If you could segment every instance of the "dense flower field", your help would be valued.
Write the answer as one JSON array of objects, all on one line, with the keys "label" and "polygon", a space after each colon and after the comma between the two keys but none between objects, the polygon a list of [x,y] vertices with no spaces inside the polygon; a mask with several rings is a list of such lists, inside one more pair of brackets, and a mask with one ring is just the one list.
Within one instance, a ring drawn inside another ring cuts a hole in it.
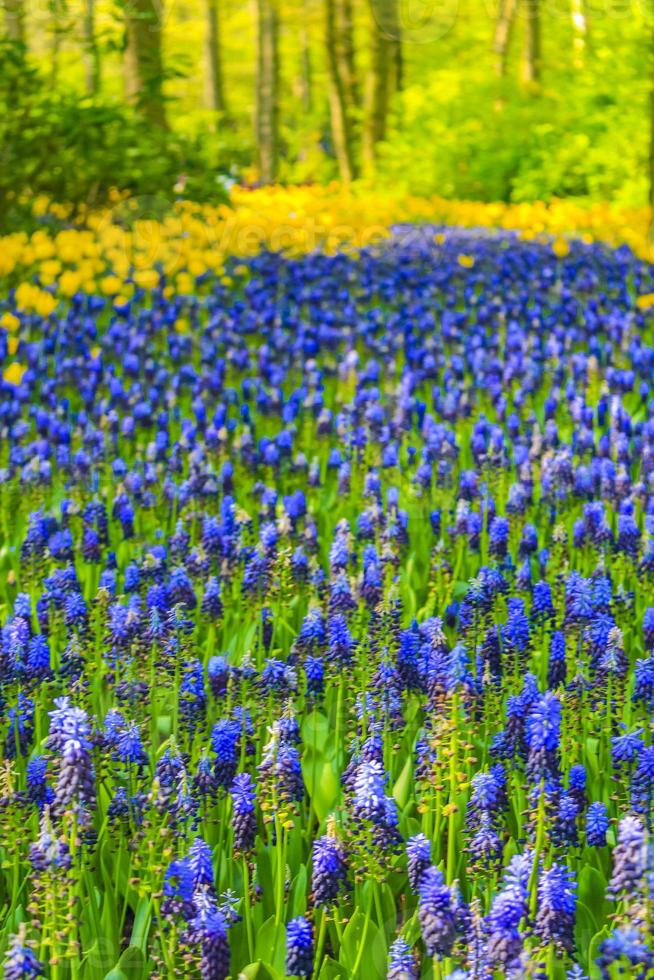
[{"label": "dense flower field", "polygon": [[639,257],[654,259],[652,244],[648,236],[649,209],[627,209],[601,204],[580,206],[568,201],[522,204],[484,203],[410,197],[402,194],[356,191],[338,185],[298,187],[232,188],[229,204],[211,206],[180,199],[171,211],[167,202],[154,198],[123,199],[117,192],[112,206],[73,212],[71,207],[37,198],[34,203],[36,231],[20,231],[0,238],[0,280],[21,287],[16,299],[18,310],[46,315],[53,309],[51,293],[69,299],[79,291],[96,292],[115,299],[128,299],[134,288],[159,286],[163,274],[168,295],[193,293],[198,275],[220,275],[229,255],[252,256],[265,249],[297,255],[318,249],[328,252],[357,249],[386,238],[394,225],[422,223],[517,230],[527,240],[546,235],[555,239],[557,251],[565,251],[565,236],[573,234],[589,243],[597,239],[615,245],[627,244]]},{"label": "dense flower field", "polygon": [[1,745],[0,896],[5,977],[98,978],[331,978],[649,977],[654,975],[652,822],[654,797],[654,442],[653,268],[626,249],[575,241],[527,241],[516,233],[406,228],[361,252],[284,256],[268,252],[194,265],[181,247],[170,270],[161,250],[144,277],[110,226],[100,249],[89,231],[19,240],[5,276],[51,262],[52,285],[21,274],[0,306],[0,461]]}]

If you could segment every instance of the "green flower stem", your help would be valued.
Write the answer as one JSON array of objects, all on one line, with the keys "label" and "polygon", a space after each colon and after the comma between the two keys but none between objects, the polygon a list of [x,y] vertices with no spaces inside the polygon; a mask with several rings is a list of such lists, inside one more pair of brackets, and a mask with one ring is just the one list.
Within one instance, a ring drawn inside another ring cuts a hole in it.
[{"label": "green flower stem", "polygon": [[249,871],[247,859],[244,855],[242,858],[244,916],[246,928],[249,961],[253,963],[255,952],[253,927],[250,903],[250,892]]}]

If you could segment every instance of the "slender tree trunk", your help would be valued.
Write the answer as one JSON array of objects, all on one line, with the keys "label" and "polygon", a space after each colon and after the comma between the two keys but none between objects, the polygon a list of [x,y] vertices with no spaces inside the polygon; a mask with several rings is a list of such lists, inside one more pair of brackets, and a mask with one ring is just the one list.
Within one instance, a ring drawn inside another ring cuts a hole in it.
[{"label": "slender tree trunk", "polygon": [[99,93],[101,85],[101,61],[95,33],[95,0],[85,0],[83,23],[83,31],[85,55],[85,83],[87,93],[94,96]]},{"label": "slender tree trunk", "polygon": [[571,0],[573,33],[574,59],[575,67],[582,67],[584,62],[586,50],[588,44],[589,34],[587,11],[585,0]]},{"label": "slender tree trunk", "polygon": [[401,62],[397,52],[400,45],[397,0],[377,0],[374,6],[374,14],[371,29],[371,50],[370,65],[367,78],[364,105],[363,156],[364,172],[371,174],[374,170],[378,143],[384,139],[386,134],[388,112],[391,96],[397,90],[398,84],[398,67]]},{"label": "slender tree trunk", "polygon": [[[305,22],[301,29],[301,97],[303,109],[307,113],[311,111],[313,101],[312,84],[312,70],[311,53],[309,32]],[[306,4],[305,6],[305,19],[306,17]]]},{"label": "slender tree trunk", "polygon": [[126,94],[129,101],[136,106],[146,120],[152,124],[162,128],[166,127],[166,117],[163,93],[162,22],[162,0],[126,0],[125,5],[126,30],[125,71]]},{"label": "slender tree trunk", "polygon": [[24,0],[4,0],[4,13],[5,29],[8,37],[11,41],[22,44],[26,43],[25,24],[25,15]]},{"label": "slender tree trunk", "polygon": [[354,40],[352,0],[333,0],[335,15],[334,19],[336,56],[339,72],[342,80],[345,102],[350,112],[354,112],[359,104],[359,90],[356,67],[356,56]]},{"label": "slender tree trunk", "polygon": [[507,73],[509,51],[514,27],[517,4],[517,0],[500,0],[495,27],[494,50],[496,57],[496,72],[499,77],[505,77]]},{"label": "slender tree trunk", "polygon": [[256,136],[259,176],[262,183],[272,183],[277,177],[279,151],[278,141],[279,95],[278,17],[277,0],[257,0],[258,12],[257,100],[256,105]]},{"label": "slender tree trunk", "polygon": [[397,38],[394,47],[395,60],[394,67],[394,78],[395,88],[398,92],[402,89],[404,80],[404,60],[402,42],[401,26],[398,19],[397,26]]},{"label": "slender tree trunk", "polygon": [[540,13],[540,0],[524,0],[526,18],[525,31],[525,44],[523,66],[523,79],[525,83],[536,85],[540,82],[541,74],[541,36]]},{"label": "slender tree trunk", "polygon": [[351,181],[356,175],[353,124],[354,105],[352,100],[356,98],[356,82],[354,72],[354,51],[351,43],[351,22],[343,21],[343,5],[336,0],[326,0],[326,47],[329,76],[329,98],[332,135],[341,178],[346,183]]},{"label": "slender tree trunk", "polygon": [[218,4],[218,0],[205,0],[206,18],[206,33],[205,37],[206,59],[205,98],[207,107],[216,112],[224,112],[226,108],[223,79],[221,50],[220,43],[220,26]]}]

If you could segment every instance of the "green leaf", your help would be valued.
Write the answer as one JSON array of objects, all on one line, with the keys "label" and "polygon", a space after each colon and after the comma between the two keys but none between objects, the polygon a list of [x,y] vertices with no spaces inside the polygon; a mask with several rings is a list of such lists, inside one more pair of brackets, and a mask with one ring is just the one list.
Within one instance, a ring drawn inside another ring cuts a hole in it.
[{"label": "green leaf", "polygon": [[340,962],[351,968],[354,966],[357,957],[358,947],[362,935],[364,923],[366,917],[359,908],[355,908],[350,920],[345,929],[343,935],[343,939],[340,950]]},{"label": "green leaf", "polygon": [[157,718],[157,729],[162,739],[166,739],[169,738],[172,732],[172,717],[169,715],[159,715]]},{"label": "green leaf", "polygon": [[[323,822],[326,818],[336,807],[341,789],[335,762],[331,761],[325,761],[318,767],[312,802],[319,820]],[[311,773],[305,773],[305,781],[312,778]],[[311,789],[310,783],[307,787],[310,793]]]},{"label": "green leaf", "polygon": [[581,869],[578,876],[578,891],[579,901],[584,903],[591,912],[595,920],[597,930],[604,918],[606,882],[603,875],[596,868],[589,864],[585,864]]},{"label": "green leaf", "polygon": [[106,976],[105,980],[125,980],[140,980],[145,974],[145,958],[139,948],[135,946],[129,946],[121,956],[117,966]]},{"label": "green leaf", "polygon": [[[386,945],[382,934],[370,917],[357,908],[345,929],[339,957],[339,962],[349,970],[352,978],[359,977],[363,980],[383,979],[385,974],[386,956]],[[359,956],[360,947],[363,947],[363,955]]]},{"label": "green leaf", "polygon": [[289,914],[289,918],[294,918],[305,913],[307,902],[307,887],[308,873],[305,864],[301,865],[298,873],[295,877],[292,885],[288,904]]},{"label": "green leaf", "polygon": [[274,897],[275,893],[271,857],[269,850],[264,842],[260,841],[257,846],[257,873],[258,883],[261,889],[262,905],[265,914],[271,915],[274,910]]},{"label": "green leaf", "polygon": [[584,759],[587,766],[590,771],[591,783],[599,782],[600,778],[600,773],[598,759],[599,747],[599,739],[592,737],[587,737],[585,745],[585,754]]},{"label": "green leaf", "polygon": [[421,937],[421,928],[417,912],[415,912],[409,921],[403,926],[402,934],[406,941],[411,945],[415,945]]},{"label": "green leaf", "polygon": [[104,898],[102,912],[100,917],[103,941],[107,954],[108,959],[116,961],[118,955],[118,931],[119,931],[116,908],[112,900],[113,896],[112,882],[107,876],[103,868]]},{"label": "green leaf", "polygon": [[595,965],[595,960],[597,959],[599,946],[604,939],[610,934],[610,929],[607,924],[601,931],[594,935],[588,946],[588,950],[585,965],[583,961],[584,947],[580,950],[582,962],[592,980],[599,977],[599,971]]},{"label": "green leaf", "polygon": [[348,980],[349,975],[346,969],[328,956],[323,962],[319,975],[318,980],[344,980]]},{"label": "green leaf", "polygon": [[283,970],[286,950],[286,928],[284,923],[277,923],[272,915],[258,930],[255,942],[255,955],[266,965],[278,970]]},{"label": "green leaf", "polygon": [[460,600],[467,592],[469,587],[469,583],[464,581],[456,581],[453,586],[452,593],[454,599]]},{"label": "green leaf", "polygon": [[393,789],[393,795],[400,809],[403,810],[410,798],[413,780],[413,771],[411,755],[409,754],[407,757],[401,773],[395,783]]},{"label": "green leaf", "polygon": [[397,905],[395,896],[391,887],[387,882],[377,886],[380,893],[380,903],[384,920],[384,926],[388,934],[395,931],[397,923]]},{"label": "green leaf", "polygon": [[92,943],[87,944],[81,966],[81,974],[82,980],[104,980],[106,973],[106,960],[102,954],[100,941],[97,940]]},{"label": "green leaf", "polygon": [[246,978],[246,980],[282,980],[283,975],[271,967],[263,963],[259,960],[246,966],[239,972],[238,976]]},{"label": "green leaf", "polygon": [[151,904],[149,899],[142,895],[138,902],[135,914],[131,935],[130,946],[139,949],[146,956],[148,936],[151,922]]},{"label": "green leaf", "polygon": [[327,743],[330,733],[330,727],[329,722],[326,716],[314,709],[305,719],[302,725],[302,734],[303,744],[314,751],[322,754]]},{"label": "green leaf", "polygon": [[250,964],[240,971],[242,977],[247,978],[247,980],[255,980],[255,978],[260,978],[260,971],[261,963],[259,962]]}]

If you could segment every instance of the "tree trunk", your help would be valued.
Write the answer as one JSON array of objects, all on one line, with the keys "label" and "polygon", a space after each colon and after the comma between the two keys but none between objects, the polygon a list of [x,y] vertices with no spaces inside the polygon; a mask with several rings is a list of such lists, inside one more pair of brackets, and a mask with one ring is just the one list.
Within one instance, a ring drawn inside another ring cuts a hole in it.
[{"label": "tree trunk", "polygon": [[277,176],[279,150],[278,141],[279,94],[278,89],[279,68],[278,47],[278,21],[277,0],[257,0],[258,14],[257,98],[256,105],[256,135],[259,177],[263,183],[273,183]]},{"label": "tree trunk", "polygon": [[326,0],[326,48],[329,77],[329,98],[332,135],[341,178],[346,183],[351,181],[356,175],[353,123],[356,94],[356,81],[354,71],[354,52],[351,33],[351,21],[342,18],[347,18],[349,3],[338,0]]},{"label": "tree trunk", "polygon": [[395,61],[394,66],[394,81],[396,91],[400,91],[403,87],[404,75],[404,62],[402,42],[401,26],[398,19],[397,26],[397,36],[394,48]]},{"label": "tree trunk", "polygon": [[344,91],[345,102],[350,112],[355,111],[359,103],[359,93],[356,69],[356,59],[353,30],[353,21],[352,0],[333,0],[335,16],[334,20],[336,57]]},{"label": "tree trunk", "polygon": [[25,19],[24,0],[4,0],[4,12],[5,28],[8,38],[15,43],[24,44],[26,40],[25,29]]},{"label": "tree trunk", "polygon": [[95,34],[95,0],[85,0],[83,27],[85,58],[85,82],[87,94],[94,96],[98,94],[101,86],[101,60]]},{"label": "tree trunk", "polygon": [[536,85],[540,82],[541,74],[541,40],[539,0],[524,0],[526,17],[525,32],[525,43],[523,67],[523,79],[525,83]]},{"label": "tree trunk", "polygon": [[141,113],[148,122],[163,129],[166,125],[166,118],[163,91],[162,28],[162,0],[126,0],[125,5],[126,30],[125,71],[126,94],[128,99]]},{"label": "tree trunk", "polygon": [[301,95],[303,110],[307,113],[311,111],[313,101],[312,84],[312,72],[311,53],[309,32],[305,22],[301,29]]},{"label": "tree trunk", "polygon": [[496,72],[499,77],[505,77],[507,73],[509,50],[514,27],[517,4],[517,0],[500,0],[495,28],[494,45],[494,50],[496,57]]},{"label": "tree trunk", "polygon": [[220,42],[220,26],[218,6],[218,0],[205,0],[206,14],[206,33],[205,37],[206,57],[206,80],[205,97],[207,107],[216,112],[224,112],[226,107],[223,80],[222,61]]},{"label": "tree trunk", "polygon": [[367,78],[364,106],[363,156],[365,173],[371,174],[374,170],[378,143],[384,139],[386,134],[388,112],[391,95],[398,87],[398,68],[402,61],[397,52],[400,45],[397,0],[377,0],[374,6],[374,14],[371,29],[371,50],[370,65]]}]

